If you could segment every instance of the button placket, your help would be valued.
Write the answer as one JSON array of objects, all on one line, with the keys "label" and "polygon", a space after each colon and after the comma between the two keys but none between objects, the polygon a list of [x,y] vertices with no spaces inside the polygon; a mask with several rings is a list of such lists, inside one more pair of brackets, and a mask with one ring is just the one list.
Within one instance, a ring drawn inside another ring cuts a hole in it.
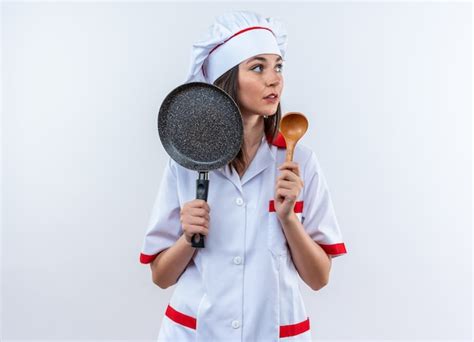
[{"label": "button placket", "polygon": [[[245,207],[246,204],[245,203],[244,199],[241,197],[236,197],[234,201],[235,204],[240,207]],[[243,264],[243,258],[240,256],[234,256],[232,260],[232,261],[234,264],[235,265],[239,265]],[[233,320],[231,323],[232,328],[235,329],[239,329],[241,326],[241,322],[238,320]]]}]

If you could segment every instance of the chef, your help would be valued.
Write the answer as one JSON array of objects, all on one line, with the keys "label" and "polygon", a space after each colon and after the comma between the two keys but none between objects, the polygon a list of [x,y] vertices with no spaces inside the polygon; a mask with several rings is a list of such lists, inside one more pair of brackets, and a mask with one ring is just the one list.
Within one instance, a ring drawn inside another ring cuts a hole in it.
[{"label": "chef", "polygon": [[[146,232],[140,257],[141,264],[150,264],[154,283],[163,288],[176,285],[168,306],[165,311],[158,337],[158,341],[308,341],[312,340],[310,322],[298,284],[300,279],[315,291],[323,287],[328,283],[332,258],[345,254],[346,250],[335,214],[327,183],[315,153],[301,142],[297,144],[292,162],[285,162],[286,144],[278,129],[281,112],[280,102],[284,81],[282,71],[288,36],[281,21],[275,18],[266,18],[250,11],[233,11],[216,17],[206,36],[193,45],[190,68],[186,82],[200,81],[216,85],[233,97],[240,109],[244,126],[244,139],[242,148],[235,160],[224,167],[209,172],[210,185],[207,202],[195,199],[196,173],[181,166],[168,157]],[[205,248],[191,247],[191,237],[197,233],[205,235]]]}]

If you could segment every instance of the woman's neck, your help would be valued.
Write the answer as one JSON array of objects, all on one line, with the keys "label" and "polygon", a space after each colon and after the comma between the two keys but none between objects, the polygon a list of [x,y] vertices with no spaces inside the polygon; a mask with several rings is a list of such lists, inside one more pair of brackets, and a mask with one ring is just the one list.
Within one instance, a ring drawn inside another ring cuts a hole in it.
[{"label": "woman's neck", "polygon": [[245,145],[248,150],[251,150],[260,144],[262,138],[264,134],[264,121],[262,116],[256,115],[243,115],[242,118],[243,123],[244,137]]},{"label": "woman's neck", "polygon": [[255,156],[264,134],[264,124],[263,117],[256,115],[247,115],[243,114],[242,117],[244,133],[244,147],[243,152],[245,156],[245,164],[241,170],[240,167],[237,171],[240,177],[242,177],[245,171],[249,166],[251,162]]}]

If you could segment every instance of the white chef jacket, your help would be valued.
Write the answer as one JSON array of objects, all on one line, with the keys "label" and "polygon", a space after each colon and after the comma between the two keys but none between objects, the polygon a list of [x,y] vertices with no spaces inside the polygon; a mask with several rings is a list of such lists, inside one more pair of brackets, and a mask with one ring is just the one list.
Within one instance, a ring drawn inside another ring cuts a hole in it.
[{"label": "white chef jacket", "polygon": [[[228,165],[209,172],[209,182],[208,203],[211,209],[208,234],[205,238],[205,247],[198,250],[178,280],[162,321],[158,341],[246,341],[311,340],[310,324],[300,292],[298,281],[299,276],[292,260],[286,239],[274,208],[275,181],[280,172],[277,168],[285,161],[284,140],[281,135],[270,145],[264,136],[253,160],[241,179],[235,169],[231,175]],[[314,152],[299,142],[295,148],[293,161],[299,164],[304,185],[294,210],[310,237],[324,249],[329,256],[335,257],[346,253],[324,175]],[[158,253],[173,245],[183,233],[180,221],[180,209],[184,203],[195,199],[198,172],[186,169],[168,158],[158,195],[153,208],[140,257],[140,262],[146,264],[152,262]]]}]

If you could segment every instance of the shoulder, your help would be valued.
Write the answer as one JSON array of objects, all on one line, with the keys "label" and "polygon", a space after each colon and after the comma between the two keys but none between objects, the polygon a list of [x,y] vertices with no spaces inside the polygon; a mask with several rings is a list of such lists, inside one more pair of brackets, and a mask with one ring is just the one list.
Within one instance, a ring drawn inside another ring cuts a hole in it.
[{"label": "shoulder", "polygon": [[315,153],[314,152],[310,147],[303,143],[298,143],[295,148],[294,155],[294,160],[296,161],[302,166],[306,165],[311,159],[315,157]]},{"label": "shoulder", "polygon": [[319,162],[315,151],[303,143],[298,143],[295,148],[294,156],[298,158],[301,171],[304,179],[308,180],[316,175],[321,173]]},{"label": "shoulder", "polygon": [[187,177],[191,176],[196,174],[191,171],[182,166],[174,160],[169,156],[167,158],[166,164],[166,168],[174,177],[179,178]]}]

